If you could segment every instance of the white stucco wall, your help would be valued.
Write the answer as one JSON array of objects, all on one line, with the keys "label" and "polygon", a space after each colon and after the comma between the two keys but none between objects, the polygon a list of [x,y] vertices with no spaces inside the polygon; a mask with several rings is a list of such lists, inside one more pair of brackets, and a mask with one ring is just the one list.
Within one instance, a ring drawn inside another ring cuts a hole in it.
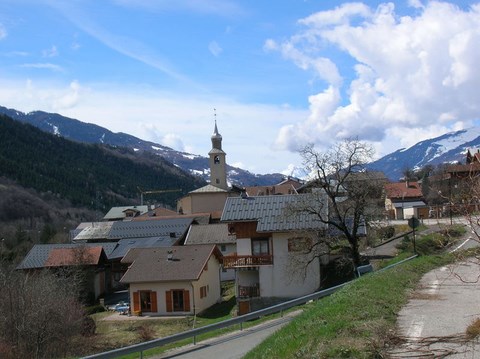
[{"label": "white stucco wall", "polygon": [[[235,279],[235,269],[226,269],[225,271],[223,270],[220,271],[220,277],[221,281],[230,281]],[[229,244],[225,244],[225,251],[222,251],[221,248],[222,245],[217,245],[218,248],[224,256],[235,253],[237,252],[236,245],[237,244],[231,243],[227,243]]]},{"label": "white stucco wall", "polygon": [[289,233],[275,233],[272,240],[273,246],[274,262],[273,266],[263,266],[259,267],[260,295],[263,297],[296,297],[312,293],[320,287],[320,266],[318,258],[315,259],[308,265],[306,273],[304,272],[306,255],[296,252],[288,252],[288,239],[296,235]]},{"label": "white stucco wall", "polygon": [[[244,286],[249,286],[254,285],[257,281],[260,285],[260,297],[282,297],[287,298],[296,297],[309,294],[319,289],[320,285],[320,266],[319,259],[315,258],[308,266],[306,272],[304,271],[307,255],[297,252],[288,252],[288,239],[296,236],[294,233],[274,233],[272,240],[273,265],[263,265],[258,267],[258,271],[251,271],[237,270],[237,285]],[[250,239],[237,239],[237,249],[239,255],[251,255],[251,250]]]},{"label": "white stucco wall", "polygon": [[[161,282],[131,283],[129,287],[130,301],[131,310],[133,311],[133,293],[140,290],[150,290],[156,292],[157,296],[157,312],[150,314],[161,315],[188,315],[200,312],[221,300],[220,277],[220,264],[213,254],[208,263],[208,270],[203,271],[198,281],[188,282],[187,281],[181,282],[177,281]],[[167,312],[166,303],[166,292],[170,290],[188,290],[190,298],[190,312]],[[208,292],[205,298],[200,299],[200,287],[208,285]]]}]

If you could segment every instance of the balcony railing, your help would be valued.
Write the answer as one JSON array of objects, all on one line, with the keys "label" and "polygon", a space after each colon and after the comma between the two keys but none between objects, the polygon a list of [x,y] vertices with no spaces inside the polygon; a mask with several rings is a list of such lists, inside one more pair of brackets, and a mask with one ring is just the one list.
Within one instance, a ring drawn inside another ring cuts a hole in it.
[{"label": "balcony railing", "polygon": [[260,295],[259,284],[257,284],[253,286],[238,286],[238,297],[241,298],[250,298],[259,297]]},{"label": "balcony railing", "polygon": [[225,269],[243,267],[252,267],[264,265],[269,265],[273,264],[273,256],[271,255],[247,256],[233,255],[223,257],[223,266]]}]

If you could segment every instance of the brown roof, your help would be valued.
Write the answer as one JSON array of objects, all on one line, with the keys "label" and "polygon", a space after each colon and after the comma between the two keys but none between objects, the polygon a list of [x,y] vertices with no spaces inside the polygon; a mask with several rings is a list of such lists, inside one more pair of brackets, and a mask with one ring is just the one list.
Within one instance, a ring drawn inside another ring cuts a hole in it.
[{"label": "brown roof", "polygon": [[87,247],[65,248],[56,248],[51,250],[47,259],[44,265],[46,267],[56,267],[76,265],[98,265],[102,256],[103,250],[102,246],[95,246],[93,247]]},{"label": "brown roof", "polygon": [[236,236],[229,233],[227,223],[217,223],[219,224],[197,225],[192,225],[188,233],[185,241],[185,245],[206,244],[231,244],[236,243]]},{"label": "brown roof", "polygon": [[[120,281],[124,283],[157,282],[170,281],[189,281],[198,280],[208,261],[211,255],[215,255],[220,261],[222,257],[221,253],[215,245],[193,245],[189,246],[182,246],[151,248],[143,248],[131,249],[121,261],[123,263],[132,263],[125,274]],[[169,259],[169,251],[171,251],[171,259]]]},{"label": "brown roof", "polygon": [[147,214],[139,216],[131,220],[135,222],[138,221],[150,221],[167,219],[184,218],[191,218],[198,223],[209,223],[210,221],[211,214],[207,212],[202,213],[186,214],[179,214],[175,212],[172,211],[174,215],[169,215],[155,216],[149,215]]},{"label": "brown roof", "polygon": [[386,197],[392,199],[403,199],[420,198],[423,196],[422,191],[418,182],[414,181],[408,182],[387,183],[384,186],[386,193]]},{"label": "brown roof", "polygon": [[245,190],[248,196],[252,196],[275,195],[280,195],[297,194],[296,188],[292,184],[286,183],[288,184],[283,184],[268,186],[257,186],[245,187]]}]

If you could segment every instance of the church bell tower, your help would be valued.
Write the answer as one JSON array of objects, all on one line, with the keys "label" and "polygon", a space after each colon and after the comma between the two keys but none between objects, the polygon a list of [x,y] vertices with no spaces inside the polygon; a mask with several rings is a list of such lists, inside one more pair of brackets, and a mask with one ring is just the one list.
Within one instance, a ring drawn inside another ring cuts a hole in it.
[{"label": "church bell tower", "polygon": [[219,134],[217,126],[216,117],[215,122],[214,132],[211,138],[212,144],[212,148],[209,153],[210,171],[210,184],[225,190],[228,190],[227,180],[226,179],[226,153],[222,149],[222,136]]}]

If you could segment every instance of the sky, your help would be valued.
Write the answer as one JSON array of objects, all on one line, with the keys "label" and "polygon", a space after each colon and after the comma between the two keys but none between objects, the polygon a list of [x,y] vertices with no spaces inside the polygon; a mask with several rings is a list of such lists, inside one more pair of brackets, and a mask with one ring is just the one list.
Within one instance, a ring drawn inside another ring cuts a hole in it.
[{"label": "sky", "polygon": [[228,163],[256,173],[280,172],[290,176],[303,166],[299,151],[310,143],[320,151],[345,138],[357,138],[375,147],[377,157],[445,133],[479,125],[480,105],[480,3],[469,1],[444,2],[415,0],[346,2],[321,0],[114,0],[1,0],[0,5],[0,105],[24,112],[39,110],[56,113],[105,127],[114,132],[123,132],[185,152],[206,156],[211,147],[210,137],[217,121]]}]

